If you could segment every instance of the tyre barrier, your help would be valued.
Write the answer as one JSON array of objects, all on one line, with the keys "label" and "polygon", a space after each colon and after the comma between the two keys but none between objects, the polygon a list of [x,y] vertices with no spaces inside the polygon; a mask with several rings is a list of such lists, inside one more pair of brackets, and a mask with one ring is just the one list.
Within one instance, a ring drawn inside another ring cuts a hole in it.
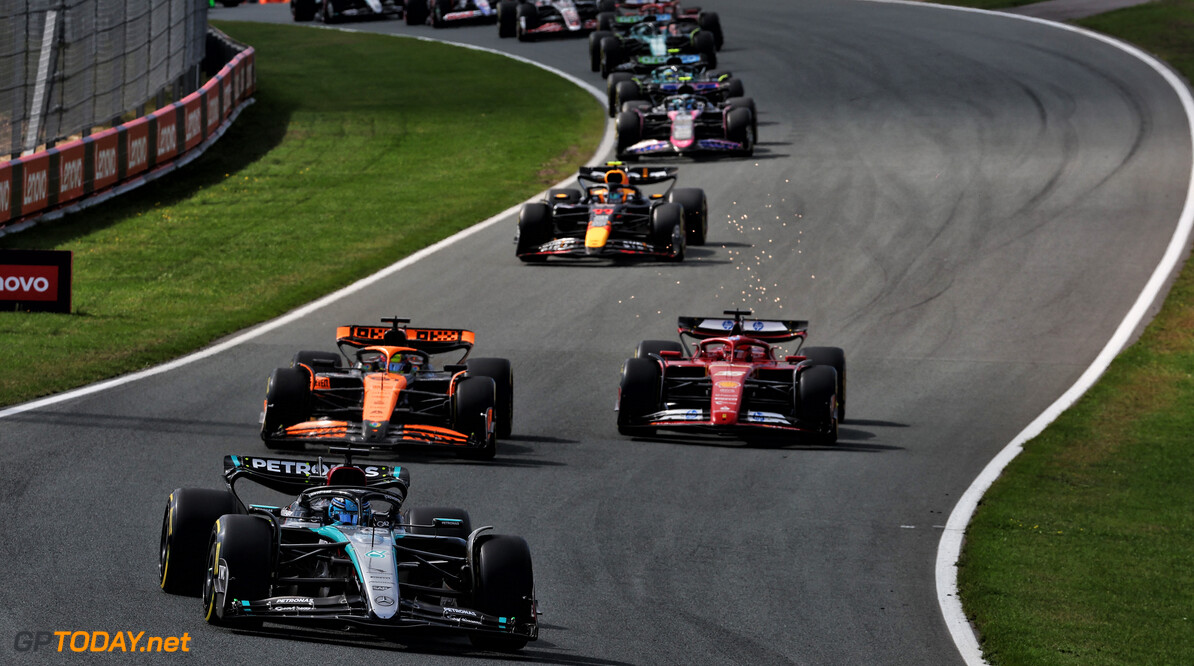
[{"label": "tyre barrier", "polygon": [[[242,107],[250,102],[256,87],[254,49],[238,44],[240,50],[197,91],[148,115],[86,137],[0,164],[0,235],[19,223],[23,226],[46,214],[111,193],[126,185],[133,187],[194,158],[208,142],[222,135]],[[226,44],[232,41],[220,33],[217,38]]]}]

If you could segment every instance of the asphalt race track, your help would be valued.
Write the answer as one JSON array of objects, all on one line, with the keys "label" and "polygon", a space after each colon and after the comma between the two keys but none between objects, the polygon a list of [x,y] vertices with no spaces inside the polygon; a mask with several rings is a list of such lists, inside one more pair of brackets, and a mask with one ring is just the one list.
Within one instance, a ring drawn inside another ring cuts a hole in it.
[{"label": "asphalt race track", "polygon": [[[513,255],[513,219],[490,227],[296,324],[173,372],[5,419],[1,425],[5,584],[0,597],[0,662],[29,663],[35,656],[11,652],[16,631],[119,630],[191,637],[190,651],[202,660],[289,664],[384,659],[392,663],[480,663],[463,640],[409,646],[309,632],[238,632],[205,627],[197,600],[164,595],[157,587],[157,548],[164,498],[178,486],[217,487],[224,453],[263,454],[256,426],[267,375],[299,349],[331,349],[334,327],[399,314],[422,324],[469,327],[478,332],[477,355],[511,357],[517,382],[515,434],[491,464],[414,457],[411,505],[448,504],[469,508],[475,523],[526,537],[534,551],[542,635],[521,654],[525,660],[569,664],[959,664],[934,593],[934,558],[943,523],[957,499],[992,456],[1072,383],[1100,350],[1139,293],[1174,231],[1190,176],[1190,133],[1175,95],[1150,68],[1106,44],[1026,21],[925,7],[851,2],[716,2],[727,37],[721,63],[740,76],[759,107],[761,143],[753,159],[684,164],[680,185],[705,187],[710,203],[709,243],[682,264],[520,264]],[[844,346],[850,359],[849,417],[837,446],[752,447],[717,439],[628,440],[617,435],[612,410],[621,362],[642,338],[672,337],[677,315],[703,315],[745,305],[761,315],[811,320],[810,343]],[[500,48],[559,67],[595,85],[582,39],[523,44],[497,38],[496,26],[436,30],[389,22],[348,25],[353,29],[420,35]],[[213,9],[210,18],[290,21],[285,5]]]}]

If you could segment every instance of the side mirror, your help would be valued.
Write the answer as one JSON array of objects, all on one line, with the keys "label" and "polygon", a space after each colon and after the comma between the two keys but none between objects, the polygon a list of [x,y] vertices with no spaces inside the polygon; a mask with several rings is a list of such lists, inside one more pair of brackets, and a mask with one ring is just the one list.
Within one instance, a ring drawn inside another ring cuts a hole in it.
[{"label": "side mirror", "polygon": [[679,351],[675,350],[661,350],[660,353],[661,357],[666,358],[683,358],[683,353]]}]

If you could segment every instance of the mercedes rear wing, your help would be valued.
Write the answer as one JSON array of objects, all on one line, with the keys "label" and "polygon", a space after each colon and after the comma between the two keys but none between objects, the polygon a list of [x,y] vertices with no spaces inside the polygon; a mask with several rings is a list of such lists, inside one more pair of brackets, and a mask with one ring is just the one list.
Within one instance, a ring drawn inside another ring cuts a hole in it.
[{"label": "mercedes rear wing", "polygon": [[[326,486],[328,472],[342,464],[330,459],[303,460],[253,456],[225,455],[224,460],[224,471],[225,481],[230,488],[238,479],[247,479],[272,490],[288,494],[297,494],[309,488]],[[407,468],[396,466],[367,464],[356,466],[365,472],[366,487],[399,492],[405,498],[410,486],[410,474]]]}]

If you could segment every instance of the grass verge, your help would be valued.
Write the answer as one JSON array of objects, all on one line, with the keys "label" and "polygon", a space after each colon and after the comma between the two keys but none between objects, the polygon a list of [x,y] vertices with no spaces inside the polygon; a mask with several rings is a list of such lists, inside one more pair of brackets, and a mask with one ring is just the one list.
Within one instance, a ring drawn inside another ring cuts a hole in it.
[{"label": "grass verge", "polygon": [[[960,564],[959,587],[966,611],[978,628],[986,658],[993,664],[1194,664],[1194,511],[1194,459],[1188,446],[1194,422],[1194,306],[1194,267],[1187,264],[1168,296],[1163,309],[1136,344],[1119,356],[1096,386],[1040,436],[1029,442],[985,496],[969,528]],[[1085,27],[1129,41],[1167,60],[1189,79],[1194,75],[1194,4],[1188,0],[1163,0],[1082,20]]]},{"label": "grass verge", "polygon": [[350,283],[512,205],[572,173],[593,154],[606,125],[602,107],[589,93],[543,70],[496,55],[408,39],[248,23],[220,23],[220,29],[257,49],[257,99],[208,153],[178,172],[101,206],[0,239],[0,247],[74,251],[74,311],[70,314],[0,312],[0,404],[11,404],[147,367],[193,350],[227,334],[278,315]]}]

